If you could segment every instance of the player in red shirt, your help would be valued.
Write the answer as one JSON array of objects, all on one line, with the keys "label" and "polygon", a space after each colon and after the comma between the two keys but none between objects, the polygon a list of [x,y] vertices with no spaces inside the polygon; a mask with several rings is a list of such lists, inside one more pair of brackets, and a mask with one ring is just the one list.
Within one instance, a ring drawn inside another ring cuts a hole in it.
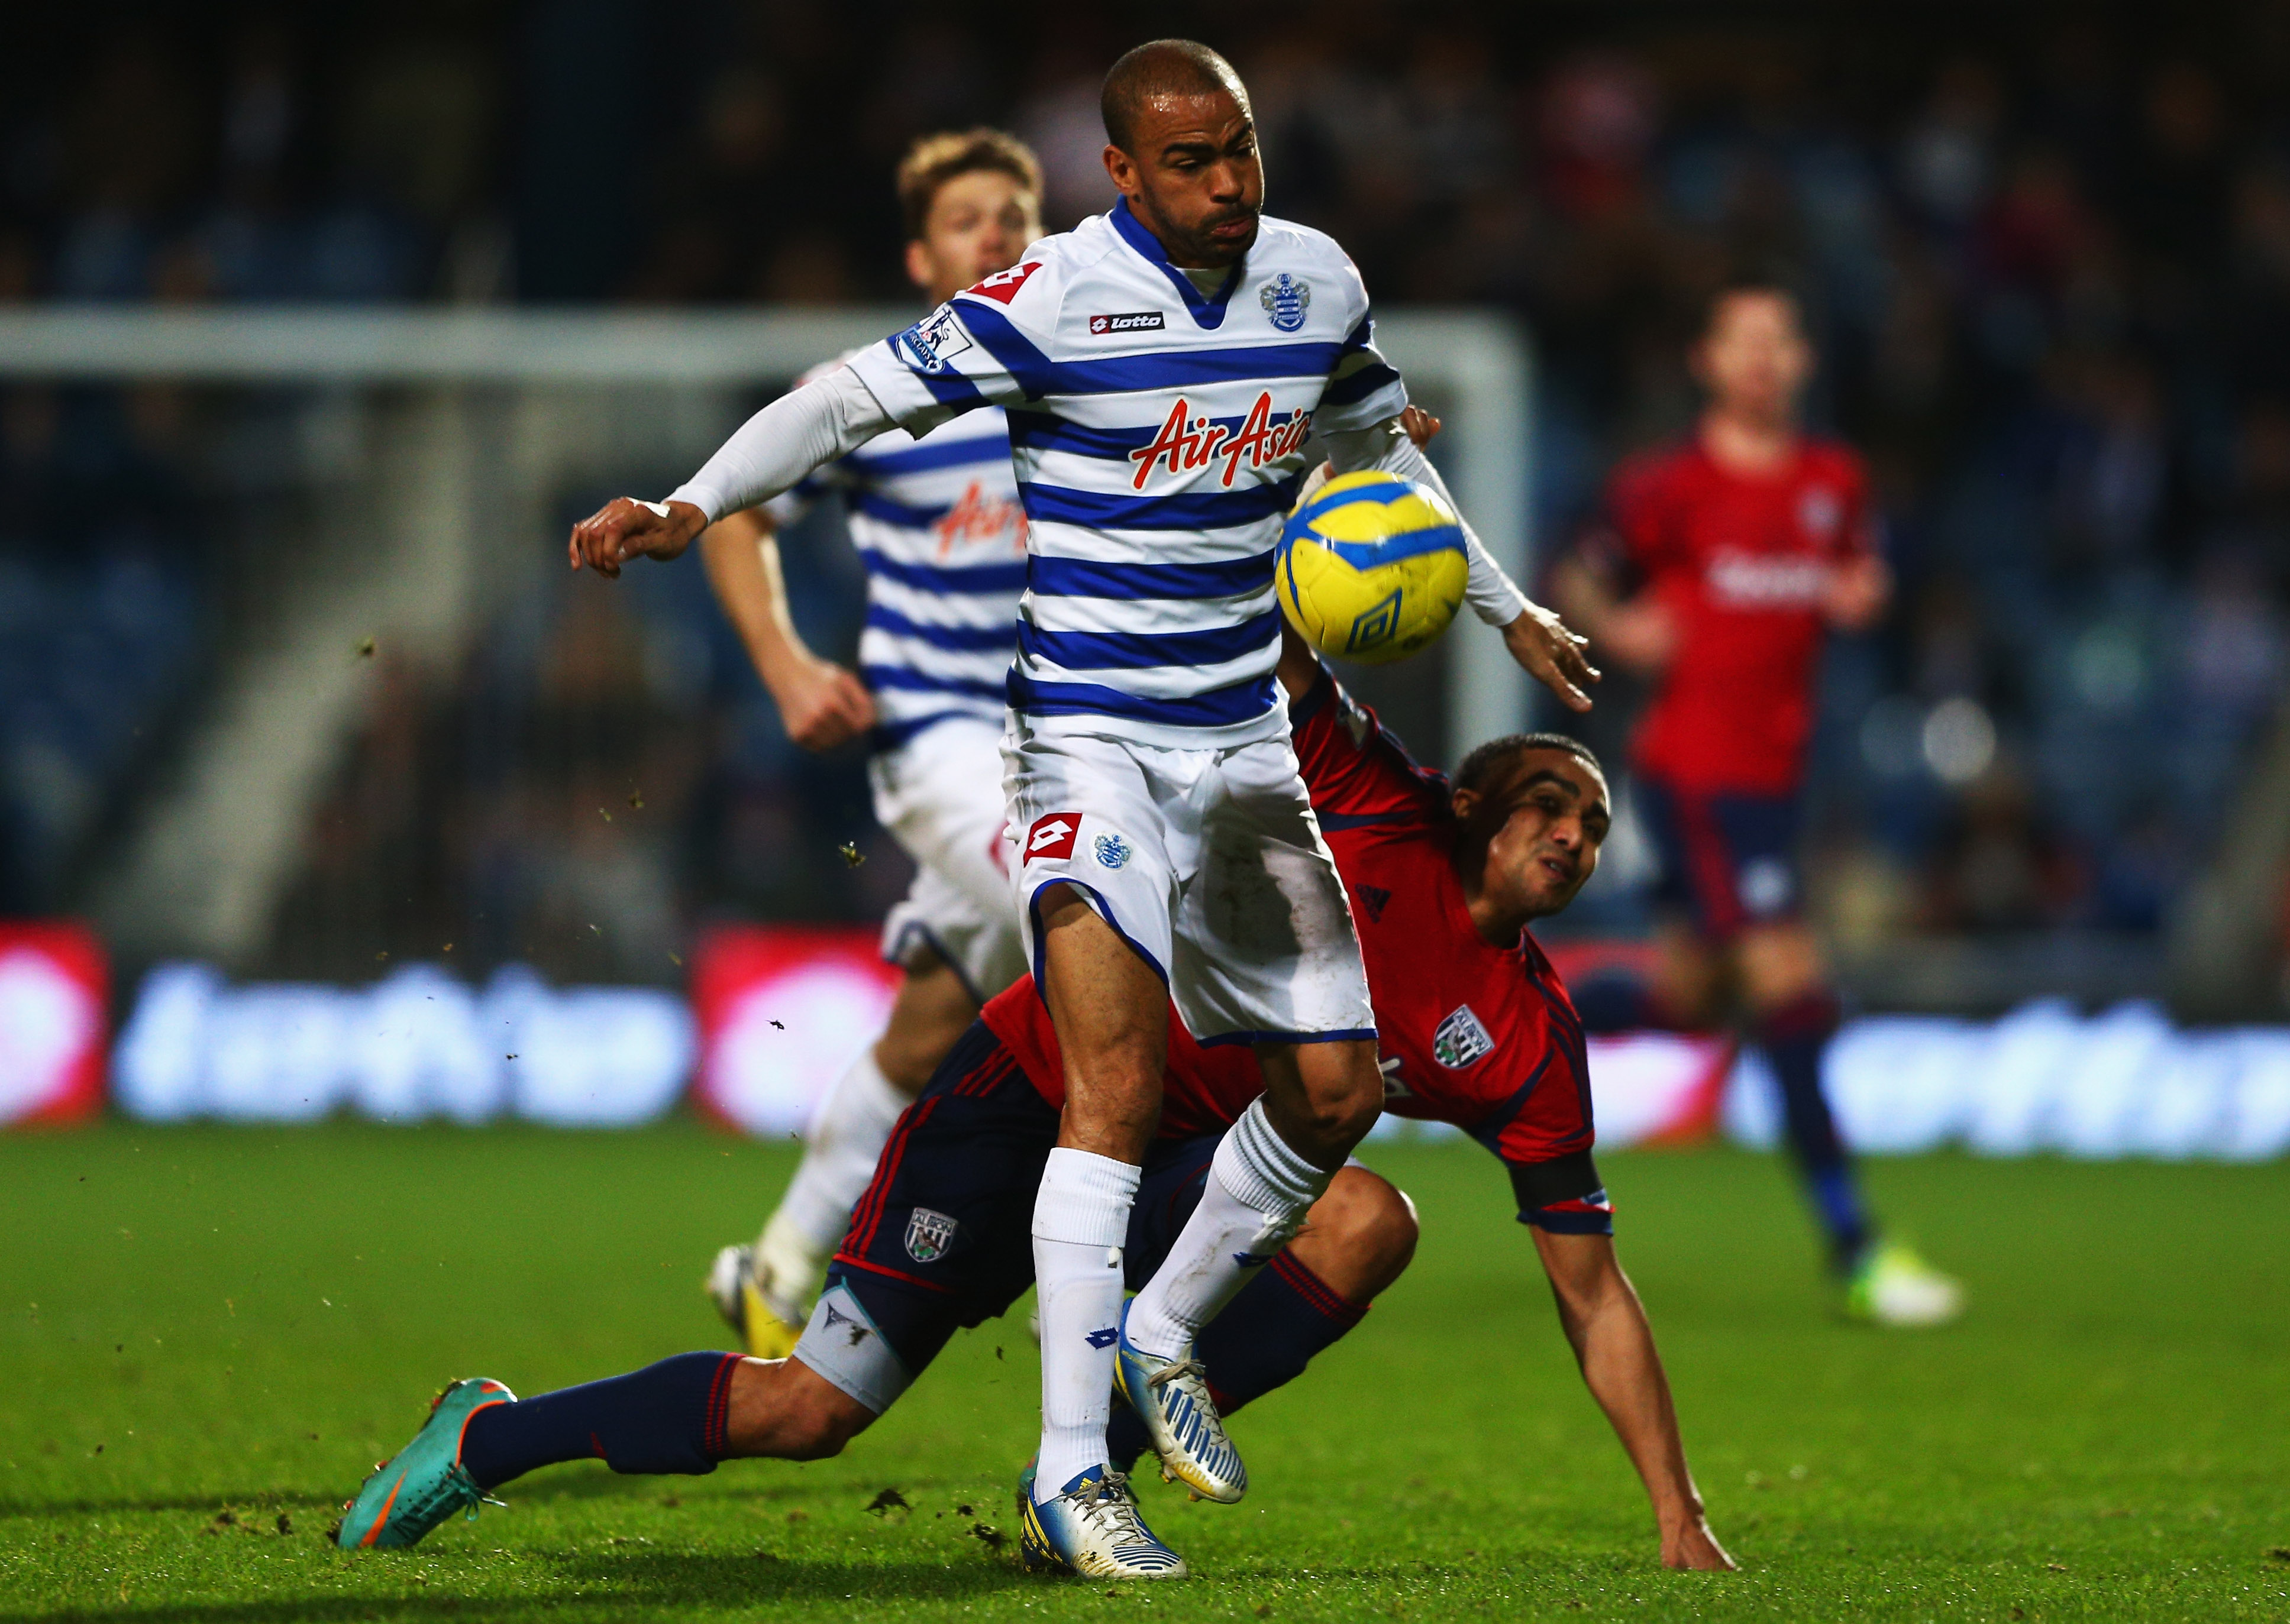
[{"label": "player in red shirt", "polygon": [[1879,1243],[1822,1087],[1822,1056],[1838,1023],[1838,1004],[1820,942],[1801,917],[1797,849],[1807,747],[1815,717],[1820,658],[1829,629],[1864,630],[1882,615],[1891,592],[1863,463],[1848,447],[1801,431],[1798,407],[1815,364],[1793,295],[1772,284],[1741,284],[1718,295],[1693,359],[1709,401],[1695,434],[1682,444],[1629,460],[1612,477],[1604,530],[1559,572],[1559,602],[1605,655],[1650,678],[1653,691],[1631,744],[1637,805],[1661,860],[1658,899],[1667,908],[1656,985],[1641,996],[1586,998],[1599,1024],[1714,1024],[1737,1002],[1782,1090],[1788,1140],[1823,1222],[1851,1314],[1887,1324],[1936,1324],[1959,1311],[1959,1289],[1900,1243]]},{"label": "player in red shirt", "polygon": [[[1584,746],[1555,734],[1513,736],[1480,746],[1449,780],[1422,768],[1289,636],[1281,664],[1301,772],[1357,912],[1375,1008],[1388,1110],[1461,1126],[1505,1164],[1584,1377],[1648,1489],[1666,1566],[1728,1569],[1689,1473],[1666,1380],[1637,1297],[1614,1259],[1612,1212],[1596,1170],[1585,1043],[1566,992],[1525,926],[1565,907],[1594,869],[1609,817],[1604,773]],[[992,1000],[894,1130],[793,1357],[782,1362],[687,1354],[628,1375],[516,1402],[498,1381],[456,1382],[412,1444],[370,1479],[343,1524],[342,1543],[408,1544],[484,1492],[539,1465],[600,1455],[620,1471],[701,1473],[725,1458],[832,1456],[893,1404],[958,1327],[1000,1316],[1031,1283],[1030,1215],[1040,1168],[1057,1139],[1067,1068],[1040,996],[1026,979]],[[1413,1255],[1413,1204],[1386,1181],[1354,1163],[1341,1170],[1293,1239],[1272,1242],[1239,1292],[1202,1331],[1194,1351],[1216,1403],[1227,1413],[1293,1379],[1358,1321]],[[1214,1148],[1264,1088],[1254,1051],[1244,1045],[1201,1047],[1172,1012],[1164,1107],[1124,1247],[1109,1253],[1134,1288],[1154,1273],[1200,1201]],[[1129,1407],[1117,1406],[1109,1440],[1117,1473],[1149,1447],[1145,1429]]]}]

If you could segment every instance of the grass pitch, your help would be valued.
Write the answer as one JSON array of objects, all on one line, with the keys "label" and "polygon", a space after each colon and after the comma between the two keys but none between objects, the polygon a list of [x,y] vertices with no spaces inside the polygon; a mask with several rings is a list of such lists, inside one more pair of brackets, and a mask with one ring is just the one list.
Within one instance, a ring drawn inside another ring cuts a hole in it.
[{"label": "grass pitch", "polygon": [[[2286,1619],[2290,1596],[2290,1169],[1922,1159],[1871,1165],[1878,1205],[1970,1284],[1968,1320],[1943,1332],[1878,1334],[1830,1317],[1806,1225],[1776,1164],[1729,1151],[1612,1156],[1624,1258],[1651,1307],[1713,1521],[1746,1570],[1731,1578],[1662,1573],[1640,1490],[1576,1377],[1500,1172],[1471,1145],[1388,1147],[1371,1158],[1418,1197],[1426,1228],[1418,1262],[1349,1340],[1236,1423],[1254,1485],[1240,1508],[1198,1505],[1149,1484],[1148,1515],[1203,1575],[1187,1585],[1125,1588],[1026,1577],[981,1525],[1008,1531],[1012,1479],[1032,1444],[1037,1364],[1021,1315],[958,1338],[904,1405],[835,1462],[732,1462],[708,1478],[617,1478],[598,1464],[551,1468],[507,1488],[510,1508],[447,1524],[414,1552],[343,1555],[324,1533],[370,1463],[401,1444],[444,1379],[484,1372],[532,1393],[723,1340],[694,1284],[716,1244],[753,1232],[792,1156],[678,1124],[634,1135],[564,1135],[518,1129],[100,1130],[0,1140],[0,1619],[209,1620],[1063,1618]],[[867,1509],[889,1487],[911,1508]]]}]

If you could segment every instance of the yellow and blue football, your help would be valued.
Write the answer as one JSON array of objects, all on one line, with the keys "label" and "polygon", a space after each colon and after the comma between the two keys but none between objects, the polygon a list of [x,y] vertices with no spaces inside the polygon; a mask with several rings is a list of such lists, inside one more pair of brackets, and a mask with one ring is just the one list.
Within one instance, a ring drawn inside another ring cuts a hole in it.
[{"label": "yellow and blue football", "polygon": [[1463,598],[1469,568],[1459,516],[1440,495],[1424,485],[1389,472],[1368,470],[1334,476],[1292,511],[1285,525],[1276,556],[1276,588],[1287,620],[1317,652],[1370,664],[1390,662],[1415,653],[1438,638],[1453,618]]}]

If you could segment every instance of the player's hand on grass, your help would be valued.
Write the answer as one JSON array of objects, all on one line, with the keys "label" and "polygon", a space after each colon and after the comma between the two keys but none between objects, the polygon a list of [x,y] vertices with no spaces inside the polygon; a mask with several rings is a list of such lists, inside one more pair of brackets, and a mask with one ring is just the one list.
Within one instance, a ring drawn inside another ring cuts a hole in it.
[{"label": "player's hand on grass", "polygon": [[789,736],[799,748],[816,752],[829,751],[868,732],[876,723],[876,708],[870,693],[853,673],[838,664],[807,654],[772,684],[772,693]]},{"label": "player's hand on grass", "polygon": [[1661,1544],[1661,1565],[1673,1570],[1718,1572],[1736,1571],[1738,1565],[1724,1549],[1709,1527],[1706,1517],[1697,1515],[1686,1523],[1663,1531]]},{"label": "player's hand on grass", "polygon": [[678,556],[707,526],[707,516],[698,506],[684,502],[648,502],[623,497],[615,499],[572,528],[569,547],[570,566],[576,571],[586,565],[610,578],[617,578],[624,562],[641,555],[665,561]]},{"label": "player's hand on grass", "polygon": [[1601,678],[1601,673],[1589,663],[1584,652],[1588,641],[1569,629],[1555,612],[1530,603],[1523,613],[1501,629],[1506,644],[1517,662],[1557,695],[1571,710],[1586,713],[1593,706],[1587,689]]}]

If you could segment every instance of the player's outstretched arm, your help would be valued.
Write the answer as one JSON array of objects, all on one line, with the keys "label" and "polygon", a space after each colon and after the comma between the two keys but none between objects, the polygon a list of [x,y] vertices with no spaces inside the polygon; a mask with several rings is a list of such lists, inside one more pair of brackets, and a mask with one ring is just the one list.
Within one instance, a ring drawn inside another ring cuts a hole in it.
[{"label": "player's outstretched arm", "polygon": [[701,533],[701,557],[715,596],[739,634],[755,668],[774,701],[790,739],[804,749],[829,750],[863,733],[875,724],[875,707],[869,692],[851,671],[811,652],[794,626],[789,612],[773,523],[768,513],[750,508],[730,514]]},{"label": "player's outstretched arm", "polygon": [[790,488],[815,468],[855,449],[893,426],[893,419],[853,368],[846,364],[773,401],[742,425],[692,479],[659,503],[619,497],[572,528],[569,551],[572,568],[590,567],[609,577],[617,576],[623,563],[637,556],[675,558],[706,528],[725,514],[757,506]]},{"label": "player's outstretched arm", "polygon": [[1552,1286],[1564,1331],[1573,1348],[1587,1385],[1605,1414],[1647,1489],[1661,1533],[1661,1559],[1667,1568],[1730,1571],[1736,1565],[1709,1530],[1703,1505],[1687,1467],[1669,1390],[1641,1303],[1616,1260],[1611,1236],[1552,1234],[1538,1228],[1530,1230]]},{"label": "player's outstretched arm", "polygon": [[[1593,705],[1588,691],[1601,676],[1585,658],[1586,640],[1571,631],[1556,613],[1529,601],[1493,558],[1466,521],[1461,527],[1470,569],[1465,598],[1480,620],[1500,628],[1513,659],[1574,711],[1586,712]],[[1438,431],[1438,420],[1413,408],[1367,428],[1327,435],[1331,466],[1340,474],[1376,468],[1428,485],[1453,508],[1454,504],[1439,474],[1421,448]]]}]

